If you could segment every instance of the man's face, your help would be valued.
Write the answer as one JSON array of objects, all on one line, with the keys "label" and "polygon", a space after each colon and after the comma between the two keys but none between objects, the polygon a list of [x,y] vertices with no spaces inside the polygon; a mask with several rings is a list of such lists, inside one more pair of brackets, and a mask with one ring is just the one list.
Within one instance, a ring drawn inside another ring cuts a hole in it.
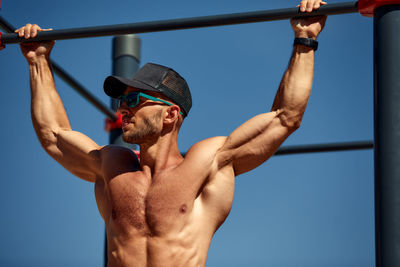
[{"label": "man's face", "polygon": [[[137,106],[130,108],[124,101],[117,110],[122,116],[122,122],[123,140],[128,143],[140,144],[146,142],[150,142],[154,139],[157,139],[161,135],[162,127],[163,127],[162,120],[163,109],[166,105],[165,104],[140,97],[140,100]],[[138,92],[139,90],[128,86],[124,94],[128,94],[131,92]],[[147,92],[145,93],[155,97],[160,97],[156,94]]]}]

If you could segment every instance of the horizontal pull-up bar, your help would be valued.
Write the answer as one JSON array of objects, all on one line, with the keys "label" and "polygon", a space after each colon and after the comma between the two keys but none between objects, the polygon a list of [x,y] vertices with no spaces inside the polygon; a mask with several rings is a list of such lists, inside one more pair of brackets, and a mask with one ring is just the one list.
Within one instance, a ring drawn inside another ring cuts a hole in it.
[{"label": "horizontal pull-up bar", "polygon": [[24,42],[57,40],[81,38],[120,35],[126,34],[155,32],[195,28],[230,25],[289,19],[293,17],[299,17],[325,15],[334,15],[358,12],[358,1],[348,2],[333,4],[329,4],[311,13],[300,13],[298,8],[290,8],[250,12],[197,17],[167,20],[165,20],[114,25],[77,28],[57,30],[41,32],[35,38],[27,40],[19,37],[17,34],[3,34],[1,37],[1,44],[7,44]]},{"label": "horizontal pull-up bar", "polygon": [[[112,109],[108,107],[98,99],[88,90],[69,74],[65,70],[61,68],[62,67],[51,59],[51,63],[54,73],[57,75],[68,84],[76,91],[93,105],[110,119],[113,121],[117,120],[118,118],[115,113]],[[16,28],[6,20],[0,16],[0,27],[4,29],[5,31],[10,32],[14,32]]]}]

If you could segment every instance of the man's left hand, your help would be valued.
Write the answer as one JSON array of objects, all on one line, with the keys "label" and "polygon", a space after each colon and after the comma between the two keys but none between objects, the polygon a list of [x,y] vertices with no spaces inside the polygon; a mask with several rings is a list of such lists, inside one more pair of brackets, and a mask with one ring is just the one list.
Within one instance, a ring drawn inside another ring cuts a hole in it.
[{"label": "man's left hand", "polygon": [[[295,38],[311,38],[316,39],[319,34],[322,30],[325,24],[327,16],[315,16],[317,17],[297,18],[291,18],[291,24],[293,29],[295,33]],[[299,7],[301,12],[311,12],[320,8],[320,6],[328,4],[326,2],[319,0],[302,0],[300,4],[296,7]]]}]

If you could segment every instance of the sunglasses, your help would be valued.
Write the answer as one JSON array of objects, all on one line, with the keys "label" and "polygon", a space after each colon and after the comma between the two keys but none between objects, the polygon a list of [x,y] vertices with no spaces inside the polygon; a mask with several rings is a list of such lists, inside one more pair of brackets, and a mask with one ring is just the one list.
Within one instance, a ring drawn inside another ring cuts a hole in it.
[{"label": "sunglasses", "polygon": [[[170,106],[174,105],[170,103],[161,99],[139,92],[132,92],[125,95],[123,95],[119,97],[118,98],[119,101],[118,106],[119,107],[125,102],[129,108],[137,107],[140,101],[140,97],[147,98],[147,99],[159,102],[161,102]],[[180,113],[183,117],[183,113],[181,112]]]}]

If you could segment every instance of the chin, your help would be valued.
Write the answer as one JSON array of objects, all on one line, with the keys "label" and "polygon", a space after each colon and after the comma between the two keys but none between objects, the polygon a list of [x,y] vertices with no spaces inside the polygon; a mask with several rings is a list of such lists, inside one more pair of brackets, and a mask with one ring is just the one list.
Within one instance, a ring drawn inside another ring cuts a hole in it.
[{"label": "chin", "polygon": [[128,131],[122,133],[122,138],[124,142],[132,144],[139,144],[144,140],[142,139],[146,139],[146,137],[141,135],[134,132],[133,133]]},{"label": "chin", "polygon": [[133,138],[129,135],[125,133],[123,133],[122,136],[122,140],[127,143],[133,144],[137,144],[137,140]]},{"label": "chin", "polygon": [[[135,144],[148,143],[148,142],[158,138],[161,132],[161,130],[157,129],[157,124],[156,126],[154,122],[147,120],[146,120],[144,124],[139,127],[129,127],[125,128],[126,130],[122,132],[122,137],[125,142]],[[139,125],[134,125],[137,126]]]}]

